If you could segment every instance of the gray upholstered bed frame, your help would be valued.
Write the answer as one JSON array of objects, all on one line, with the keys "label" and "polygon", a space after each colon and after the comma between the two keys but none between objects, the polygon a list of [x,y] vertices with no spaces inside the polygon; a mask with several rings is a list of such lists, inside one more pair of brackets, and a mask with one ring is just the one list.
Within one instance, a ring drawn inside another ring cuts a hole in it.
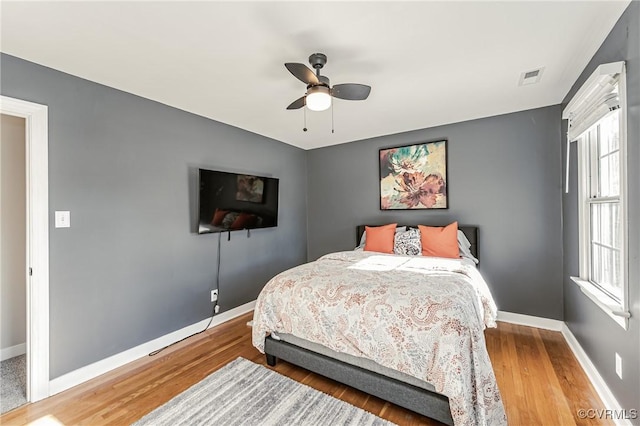
[{"label": "gray upholstered bed frame", "polygon": [[[275,366],[278,358],[357,389],[446,424],[453,425],[448,398],[441,394],[417,387],[399,380],[375,373],[357,366],[352,365],[281,340],[276,340],[268,336],[265,340],[265,352],[268,365]],[[471,244],[470,252],[478,259],[478,228],[474,226],[459,226]],[[356,245],[360,241],[365,225],[357,226]]]}]

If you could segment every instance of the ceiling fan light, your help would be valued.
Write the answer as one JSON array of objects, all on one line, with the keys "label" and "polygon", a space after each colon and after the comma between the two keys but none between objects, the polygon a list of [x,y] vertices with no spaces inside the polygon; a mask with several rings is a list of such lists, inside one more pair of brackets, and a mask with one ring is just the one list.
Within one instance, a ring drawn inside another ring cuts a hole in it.
[{"label": "ceiling fan light", "polygon": [[323,111],[327,109],[331,106],[331,96],[327,87],[323,86],[314,86],[307,91],[306,98],[306,105],[310,110],[315,111]]}]

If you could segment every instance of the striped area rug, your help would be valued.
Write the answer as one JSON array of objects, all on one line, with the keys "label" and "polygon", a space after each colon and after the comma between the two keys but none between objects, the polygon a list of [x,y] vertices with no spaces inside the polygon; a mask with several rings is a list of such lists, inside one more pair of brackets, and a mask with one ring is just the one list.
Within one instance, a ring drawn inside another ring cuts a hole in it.
[{"label": "striped area rug", "polygon": [[166,425],[342,425],[357,425],[388,426],[393,424],[361,409],[304,385],[262,366],[242,358],[238,358],[231,362],[136,422],[135,426],[151,425],[155,426]]}]

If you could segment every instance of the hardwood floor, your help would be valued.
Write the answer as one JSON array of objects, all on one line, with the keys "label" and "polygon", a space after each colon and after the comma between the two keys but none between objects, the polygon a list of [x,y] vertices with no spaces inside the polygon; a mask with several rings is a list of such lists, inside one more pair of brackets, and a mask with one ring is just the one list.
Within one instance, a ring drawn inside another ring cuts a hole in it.
[{"label": "hardwood floor", "polygon": [[[172,347],[153,357],[145,357],[90,381],[40,402],[27,405],[0,416],[0,425],[44,424],[49,426],[60,425],[123,425],[130,424],[232,360],[240,356],[266,366],[265,358],[251,344],[251,329],[245,324],[252,318],[252,314],[246,314]],[[578,410],[604,408],[601,401],[560,333],[504,323],[499,323],[498,329],[486,330],[486,341],[506,410],[510,425],[573,425],[614,424],[610,422],[578,418]],[[279,360],[275,370],[280,373],[401,425],[439,425],[439,423],[384,401]]]}]

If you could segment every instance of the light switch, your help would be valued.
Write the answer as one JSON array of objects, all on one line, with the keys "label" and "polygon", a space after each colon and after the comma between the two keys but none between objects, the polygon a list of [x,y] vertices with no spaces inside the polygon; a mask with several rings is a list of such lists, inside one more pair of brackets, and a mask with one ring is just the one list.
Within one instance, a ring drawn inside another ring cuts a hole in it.
[{"label": "light switch", "polygon": [[70,212],[68,211],[55,211],[55,228],[66,228],[70,227]]}]

